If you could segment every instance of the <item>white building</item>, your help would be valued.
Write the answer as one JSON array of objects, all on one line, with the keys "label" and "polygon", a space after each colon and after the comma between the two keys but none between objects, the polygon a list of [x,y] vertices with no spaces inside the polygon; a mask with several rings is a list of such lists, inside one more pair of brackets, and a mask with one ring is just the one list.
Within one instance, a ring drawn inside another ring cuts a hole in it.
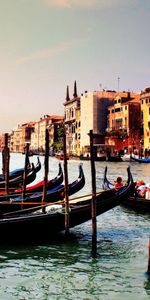
[{"label": "white building", "polygon": [[108,105],[112,104],[116,93],[115,91],[107,91],[103,91],[87,92],[85,91],[84,95],[81,95],[80,103],[81,113],[81,137],[80,142],[81,152],[84,152],[85,147],[89,147],[90,143],[88,132],[93,129],[93,133],[99,135],[99,143],[105,132],[105,131],[107,127],[107,109]]}]

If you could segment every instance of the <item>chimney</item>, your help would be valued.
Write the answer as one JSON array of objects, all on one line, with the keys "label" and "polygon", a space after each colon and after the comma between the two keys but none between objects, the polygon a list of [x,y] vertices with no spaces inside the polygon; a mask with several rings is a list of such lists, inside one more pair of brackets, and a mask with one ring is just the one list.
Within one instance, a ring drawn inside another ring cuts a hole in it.
[{"label": "chimney", "polygon": [[128,99],[130,99],[131,98],[130,91],[127,92]]}]

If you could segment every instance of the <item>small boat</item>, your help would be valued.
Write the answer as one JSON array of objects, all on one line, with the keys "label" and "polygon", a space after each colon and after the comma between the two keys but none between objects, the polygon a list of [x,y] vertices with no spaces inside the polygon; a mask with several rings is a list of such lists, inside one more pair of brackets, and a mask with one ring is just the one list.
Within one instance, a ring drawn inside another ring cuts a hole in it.
[{"label": "small boat", "polygon": [[[135,211],[142,213],[150,213],[150,199],[146,199],[145,197],[141,197],[134,188],[134,192],[130,197],[124,198],[124,199],[121,205],[125,206],[125,207],[133,209]],[[104,175],[103,184],[102,186],[105,191],[110,190],[114,190],[114,186],[107,178],[107,166],[105,169]]]},{"label": "small boat", "polygon": [[[11,195],[10,195],[9,199],[7,196],[8,201],[7,202],[5,195],[4,197],[0,197],[0,210],[1,214],[8,212],[16,211],[20,210],[24,210],[24,213],[27,213],[27,208],[32,208],[32,210],[37,210],[42,203],[43,192],[37,192],[35,193],[30,195],[26,195],[24,199],[21,195],[16,197]],[[49,203],[56,202],[60,200],[63,200],[65,196],[65,188],[64,184],[61,184],[50,190],[47,190],[46,197],[44,202]],[[79,175],[77,179],[68,185],[68,194],[69,196],[74,194],[81,190],[84,187],[85,183],[85,178],[82,166],[80,163],[79,168]]]},{"label": "small boat", "polygon": [[[98,156],[94,156],[94,160],[97,161],[106,161],[106,155],[96,155]],[[83,160],[87,161],[91,160],[91,157],[89,155],[85,155],[81,154],[79,158],[81,159],[79,160],[85,161]]]},{"label": "small boat", "polygon": [[[11,189],[15,189],[21,187],[23,184],[23,175],[21,175],[13,179],[9,180],[9,188]],[[36,176],[36,170],[33,164],[32,165],[32,170],[27,174],[26,183],[27,185],[31,183],[35,180]],[[0,190],[3,194],[4,192],[4,191],[6,183],[7,182],[4,181],[0,182]]]},{"label": "small boat", "polygon": [[121,155],[121,158],[123,162],[130,162],[131,161],[130,154],[123,154],[125,155]]},{"label": "small boat", "polygon": [[[24,169],[25,168],[19,168],[12,171],[10,171],[9,176],[9,180],[10,180],[22,175],[23,177]],[[4,175],[2,174],[0,174],[0,182],[4,181],[5,179],[4,180]],[[29,164],[27,169],[28,171],[29,173],[31,169],[31,164]]]},{"label": "small boat", "polygon": [[[60,162],[59,164],[59,169],[58,174],[55,178],[48,180],[47,185],[47,190],[53,189],[59,185],[63,182],[63,172]],[[43,192],[44,180],[41,181],[33,185],[29,186],[26,187],[25,195],[26,194],[32,194],[38,192]],[[15,188],[13,188],[9,190],[9,195],[6,194],[4,190],[2,191],[1,189],[0,194],[0,200],[1,202],[2,198],[6,199],[6,197],[10,197],[17,196],[22,193],[22,187],[14,189]]]},{"label": "small boat", "polygon": [[144,158],[138,158],[131,155],[131,157],[130,155],[131,161],[142,163],[150,163],[150,157]]},{"label": "small boat", "polygon": [[[58,151],[55,155],[56,158],[60,160],[64,160],[64,154],[61,150],[59,153]],[[68,161],[69,159],[69,155],[67,152],[66,157]]]},{"label": "small boat", "polygon": [[150,214],[150,199],[146,199],[145,197],[139,197],[135,195],[128,198],[129,199],[124,199],[123,203],[121,204],[127,208],[131,209],[137,212],[142,213]]},{"label": "small boat", "polygon": [[122,162],[123,161],[120,155],[112,154],[111,154],[106,157],[106,161],[113,162]]},{"label": "small boat", "polygon": [[[37,241],[45,239],[49,239],[57,233],[65,230],[65,212],[64,205],[58,205],[56,206],[48,206],[45,212],[41,211],[41,210],[36,212],[24,215],[19,214],[12,216],[3,216],[0,220],[0,243],[7,243],[16,242],[21,243],[22,239],[23,243]],[[100,215],[121,204],[123,199],[129,197],[133,192],[134,185],[131,173],[130,172],[128,185],[124,187],[121,191],[105,191],[96,195],[96,212],[97,216]],[[80,200],[73,201],[69,203],[69,228],[72,228],[85,222],[91,219],[91,197],[88,197],[88,199],[82,201]]]},{"label": "small boat", "polygon": [[[108,180],[107,175],[107,165],[105,168],[103,180],[102,186],[103,190],[106,190],[104,191],[115,189],[114,184],[113,184]],[[128,177],[126,183],[127,185],[130,179],[130,175],[131,177],[130,172],[131,174],[130,167],[128,167],[127,170]]]},{"label": "small boat", "polygon": [[[36,166],[35,167],[33,163],[32,162],[30,170],[27,172],[26,185],[30,184],[31,183],[35,180],[37,172],[39,172],[41,168],[41,163],[38,157],[38,161]],[[23,172],[22,174],[14,178],[9,180],[9,186],[10,190],[11,190],[21,187],[23,184]],[[4,192],[5,187],[6,183],[5,181],[0,181],[0,194],[3,194]]]}]

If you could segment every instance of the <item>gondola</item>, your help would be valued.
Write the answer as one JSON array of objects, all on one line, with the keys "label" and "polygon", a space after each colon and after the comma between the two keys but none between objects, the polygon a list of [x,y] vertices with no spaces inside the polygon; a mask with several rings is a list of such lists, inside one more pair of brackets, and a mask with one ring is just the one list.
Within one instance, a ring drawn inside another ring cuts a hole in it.
[{"label": "gondola", "polygon": [[[62,184],[63,180],[63,172],[61,164],[59,162],[59,169],[58,174],[55,178],[48,180],[47,185],[47,190],[50,190],[55,188],[61,184]],[[34,185],[27,187],[26,188],[26,194],[30,194],[40,192],[44,191],[43,190],[44,182],[43,180]],[[20,188],[15,190],[15,194],[18,194],[22,192],[22,188]]]},{"label": "gondola", "polygon": [[108,155],[107,154],[106,161],[113,162],[122,162],[123,161],[120,155],[112,154]]},{"label": "gondola", "polygon": [[[9,180],[9,188],[11,189],[15,189],[21,187],[23,184],[23,176],[21,175],[13,179]],[[27,185],[31,183],[35,180],[36,176],[36,172],[37,173],[35,168],[33,164],[32,165],[32,170],[27,174],[26,183]],[[6,183],[7,182],[4,181],[0,182],[0,189],[1,193],[3,193],[5,188]]]},{"label": "gondola", "polygon": [[[122,205],[128,208],[130,208],[135,211],[142,213],[150,213],[150,199],[145,199],[147,198],[142,197],[137,193],[135,189],[134,188],[134,193],[129,197],[124,199],[122,203]],[[103,184],[102,186],[105,191],[108,190],[112,190],[114,189],[114,185],[107,179],[107,166],[105,169],[104,175]]]},{"label": "gondola", "polygon": [[[24,210],[24,213],[27,213],[26,209],[32,208],[33,210],[35,209],[36,210],[42,203],[43,192],[38,192],[37,193],[30,195],[26,195],[25,199],[21,196],[15,197],[10,196],[9,201],[4,197],[5,198],[0,198],[0,213],[2,214],[5,212],[9,212],[13,211]],[[45,202],[51,203],[52,202],[56,202],[64,199],[65,195],[64,190],[65,192],[65,188],[63,184],[59,185],[54,188],[47,191],[46,195]],[[79,168],[79,175],[77,179],[68,185],[68,192],[69,196],[74,194],[81,190],[84,187],[85,183],[85,178],[82,166],[80,163]]]},{"label": "gondola", "polygon": [[[33,163],[32,162],[30,170],[27,172],[26,185],[30,184],[31,183],[35,180],[37,172],[39,172],[41,168],[41,163],[38,157],[38,161],[36,166],[35,167]],[[9,180],[9,186],[10,190],[11,190],[21,187],[23,184],[23,174],[20,175],[14,178]],[[4,192],[5,187],[6,183],[5,181],[1,181],[0,184],[0,194],[3,194]]]},{"label": "gondola", "polygon": [[[55,206],[48,206],[45,212],[41,211],[37,211],[33,213],[22,215],[21,214],[12,216],[3,216],[0,220],[0,243],[9,242],[19,242],[23,241],[23,243],[37,241],[35,240],[49,239],[57,233],[65,229],[65,212],[64,205],[59,205]],[[129,184],[120,191],[103,192],[96,195],[96,212],[97,216],[100,215],[121,204],[123,199],[129,197],[133,191],[134,185],[131,173],[129,171]],[[82,201],[81,200],[71,201],[69,207],[69,228],[72,228],[85,222],[91,219],[91,196],[87,199]]]},{"label": "gondola", "polygon": [[145,158],[141,158],[133,157],[131,154],[130,159],[131,157],[131,161],[142,163],[150,163],[150,157]]},{"label": "gondola", "polygon": [[[17,169],[16,169],[12,171],[10,171],[9,176],[9,180],[10,180],[22,175],[23,177],[24,169],[25,168],[19,168]],[[4,175],[2,174],[0,174],[0,182],[2,182],[6,179],[4,179]],[[30,172],[31,168],[31,164],[29,163],[27,167],[27,171]]]}]

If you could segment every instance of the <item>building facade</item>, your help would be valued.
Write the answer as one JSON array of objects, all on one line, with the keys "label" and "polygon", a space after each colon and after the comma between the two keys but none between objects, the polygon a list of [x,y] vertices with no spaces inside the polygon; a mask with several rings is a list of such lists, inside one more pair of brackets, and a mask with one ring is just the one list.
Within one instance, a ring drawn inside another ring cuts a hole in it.
[{"label": "building facade", "polygon": [[46,129],[48,129],[49,133],[49,146],[51,150],[53,143],[57,141],[58,139],[58,135],[57,137],[58,131],[58,130],[62,124],[64,119],[63,116],[51,115],[44,115],[44,117],[42,118],[37,122],[35,124],[33,133],[31,134],[30,149],[34,152],[39,152],[43,153],[45,150],[45,141]]},{"label": "building facade", "polygon": [[103,148],[102,147],[104,143],[105,132],[107,127],[107,110],[109,105],[112,104],[114,99],[116,95],[116,91],[108,91],[102,90],[104,91],[89,92],[85,91],[85,93],[81,95],[81,101],[80,105],[81,107],[81,136],[80,141],[81,154],[86,156],[87,154],[88,156],[90,142],[88,134],[90,130],[92,130],[96,137],[94,140],[95,145],[97,145],[97,149]]},{"label": "building facade", "polygon": [[135,94],[128,92],[124,92],[122,93],[118,93],[114,100],[114,104],[108,107],[108,114],[106,134],[105,142],[114,145],[116,151],[122,151],[126,150],[127,151],[132,152],[136,149],[139,150],[140,144],[140,117],[141,113],[140,106],[140,94]]},{"label": "building facade", "polygon": [[141,91],[141,97],[140,95],[141,105],[141,121],[143,138],[143,142],[144,152],[147,148],[147,150],[150,150],[150,86],[143,91]]}]

